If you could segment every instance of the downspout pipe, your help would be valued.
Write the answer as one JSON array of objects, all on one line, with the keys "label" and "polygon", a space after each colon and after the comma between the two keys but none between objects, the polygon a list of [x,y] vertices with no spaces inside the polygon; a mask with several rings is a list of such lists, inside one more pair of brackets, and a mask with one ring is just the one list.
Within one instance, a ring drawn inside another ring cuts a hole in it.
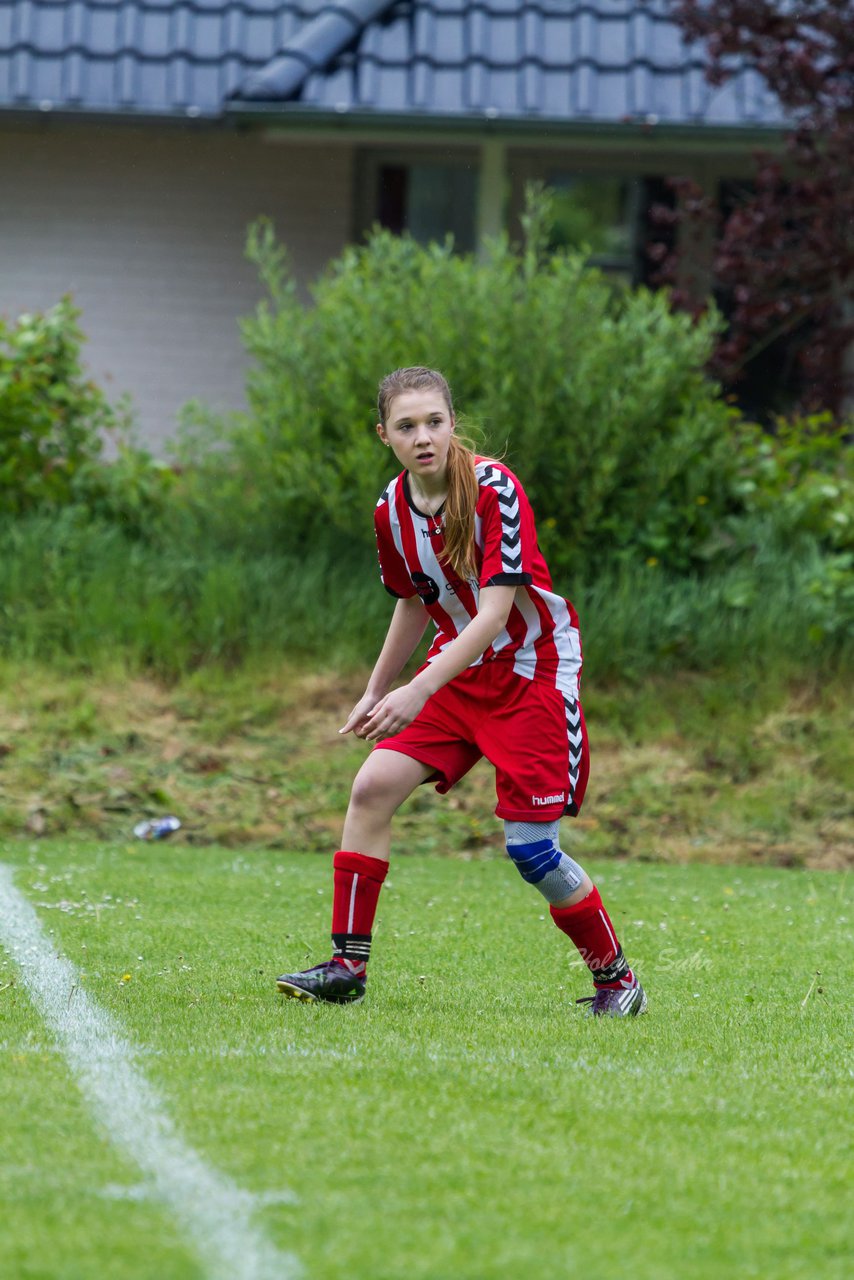
[{"label": "downspout pipe", "polygon": [[231,96],[232,100],[258,102],[281,102],[292,100],[300,91],[307,77],[313,72],[324,69],[359,36],[366,26],[391,7],[389,0],[339,0],[339,3],[325,5],[263,68],[250,74]]}]

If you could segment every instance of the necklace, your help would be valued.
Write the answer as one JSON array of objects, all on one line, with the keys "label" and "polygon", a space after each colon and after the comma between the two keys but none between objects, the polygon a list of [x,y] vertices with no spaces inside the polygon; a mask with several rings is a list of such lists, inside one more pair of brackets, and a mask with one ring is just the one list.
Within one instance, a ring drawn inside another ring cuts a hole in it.
[{"label": "necklace", "polygon": [[410,473],[410,488],[419,509],[431,523],[431,533],[435,534],[442,528],[443,520],[442,516],[438,514],[445,502],[447,495],[442,495],[438,501],[428,499],[426,495],[414,481]]}]

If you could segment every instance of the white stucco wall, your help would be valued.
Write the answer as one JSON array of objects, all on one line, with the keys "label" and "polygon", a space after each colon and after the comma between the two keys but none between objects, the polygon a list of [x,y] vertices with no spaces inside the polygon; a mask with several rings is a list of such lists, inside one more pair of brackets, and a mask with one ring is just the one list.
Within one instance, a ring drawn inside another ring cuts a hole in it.
[{"label": "white stucco wall", "polygon": [[142,439],[156,450],[174,433],[179,407],[197,396],[218,409],[241,406],[245,363],[236,320],[251,310],[262,292],[255,272],[243,257],[247,224],[262,213],[272,217],[300,282],[309,282],[352,235],[352,148],[321,143],[268,144],[259,134],[49,123],[46,127],[0,126],[0,312],[9,320],[24,311],[47,308],[69,291],[82,312],[81,325],[88,338],[84,353],[93,376],[113,395],[128,391],[134,400]]}]

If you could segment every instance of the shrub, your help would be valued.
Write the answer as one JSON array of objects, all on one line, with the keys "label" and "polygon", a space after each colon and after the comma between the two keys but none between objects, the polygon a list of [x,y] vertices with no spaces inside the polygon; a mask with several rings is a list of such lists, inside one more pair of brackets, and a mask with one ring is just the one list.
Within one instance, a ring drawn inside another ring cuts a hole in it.
[{"label": "shrub", "polygon": [[129,536],[154,541],[172,537],[179,519],[182,497],[179,491],[180,477],[172,466],[152,455],[146,450],[125,439],[116,443],[116,454],[108,463],[90,462],[81,468],[75,484],[75,498],[84,507],[90,518],[118,526]]},{"label": "shrub", "polygon": [[[17,517],[27,513],[77,506],[91,518],[113,522],[132,534],[151,534],[176,484],[173,471],[132,442],[132,420],[127,402],[112,406],[101,389],[85,376],[80,357],[83,335],[78,323],[79,313],[67,296],[45,314],[21,315],[13,327],[0,318],[0,517]],[[106,461],[103,447],[109,440],[113,456]]]},{"label": "shrub", "polygon": [[0,513],[15,515],[47,505],[62,506],[74,501],[81,471],[100,457],[104,434],[119,425],[120,418],[97,386],[85,377],[80,360],[81,332],[77,324],[78,312],[67,297],[45,314],[22,315],[13,327],[0,317]]},{"label": "shrub", "polygon": [[300,300],[283,250],[263,221],[251,228],[248,247],[269,295],[241,328],[252,362],[247,385],[250,410],[224,423],[229,470],[214,451],[201,482],[209,495],[213,476],[230,517],[240,510],[263,544],[295,549],[306,542],[370,547],[370,513],[388,474],[388,455],[378,448],[374,433],[376,385],[383,374],[400,365],[423,362],[446,372],[467,425],[482,431],[485,450],[502,452],[519,472],[538,512],[545,549],[556,573],[621,556],[657,556],[676,568],[697,562],[713,517],[701,508],[706,501],[719,513],[732,503],[736,466],[731,447],[732,414],[703,374],[717,324],[672,314],[663,295],[619,290],[577,254],[544,253],[546,209],[540,204],[529,209],[526,243],[519,249],[497,239],[485,260],[455,255],[450,244],[425,247],[377,230],[364,246],[347,248],[314,285],[311,307]]},{"label": "shrub", "polygon": [[747,512],[767,521],[792,553],[816,544],[834,554],[854,553],[854,456],[851,449],[851,426],[837,422],[827,413],[778,422],[776,431],[771,435],[750,424],[743,424],[737,434],[742,473],[739,492]]},{"label": "shrub", "polygon": [[[671,312],[664,292],[617,289],[579,254],[545,253],[549,206],[539,195],[529,203],[525,243],[516,249],[504,238],[492,243],[487,260],[454,255],[451,244],[426,246],[376,230],[365,246],[348,248],[315,282],[312,306],[302,302],[269,223],[251,227],[247,252],[259,269],[268,296],[241,328],[252,362],[248,379],[249,411],[220,424],[218,444],[191,485],[200,511],[225,513],[220,531],[232,542],[237,523],[262,546],[297,551],[308,542],[334,552],[370,554],[372,505],[389,476],[388,455],[376,443],[374,398],[379,377],[398,365],[421,363],[441,368],[448,376],[465,424],[517,469],[536,508],[544,552],[559,579],[617,562],[658,563],[674,573],[705,572],[752,554],[757,537],[839,551],[849,517],[828,498],[834,485],[851,506],[850,464],[846,481],[842,432],[822,418],[781,426],[776,438],[741,420],[703,373],[718,327],[714,316],[698,321]],[[194,466],[217,433],[212,418],[195,405]]]},{"label": "shrub", "polygon": [[543,253],[545,210],[534,205],[522,248],[497,240],[485,262],[376,232],[365,246],[348,249],[317,281],[311,307],[299,300],[284,251],[265,222],[250,231],[249,249],[269,294],[242,329],[251,356],[248,412],[220,420],[198,404],[189,408],[183,448],[189,465],[175,472],[122,440],[110,464],[101,458],[101,432],[116,435],[120,417],[80,372],[76,314],[66,301],[45,317],[23,318],[0,357],[0,595],[0,650],[30,657],[68,653],[89,662],[114,645],[129,661],[173,674],[210,659],[234,663],[272,648],[367,659],[387,620],[389,603],[377,584],[370,512],[392,470],[374,434],[376,384],[395,365],[426,362],[446,370],[468,421],[518,471],[536,507],[540,536],[559,589],[580,605],[592,671],[641,673],[665,666],[741,665],[752,648],[758,662],[795,661],[847,662],[854,619],[854,565],[851,456],[845,431],[823,417],[781,424],[772,436],[739,419],[702,373],[715,325],[670,314],[662,295],[616,289],[579,256]]}]

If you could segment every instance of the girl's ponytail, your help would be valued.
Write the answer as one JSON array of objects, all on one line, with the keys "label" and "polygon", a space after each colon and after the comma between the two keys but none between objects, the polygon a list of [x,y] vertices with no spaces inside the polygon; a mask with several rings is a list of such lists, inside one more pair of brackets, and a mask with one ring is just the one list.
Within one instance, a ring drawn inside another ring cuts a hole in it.
[{"label": "girl's ponytail", "polygon": [[448,459],[448,491],[444,509],[444,556],[458,576],[465,581],[476,577],[477,569],[475,555],[474,529],[475,511],[479,494],[479,488],[475,472],[475,454],[469,442],[455,433],[451,438]]}]

